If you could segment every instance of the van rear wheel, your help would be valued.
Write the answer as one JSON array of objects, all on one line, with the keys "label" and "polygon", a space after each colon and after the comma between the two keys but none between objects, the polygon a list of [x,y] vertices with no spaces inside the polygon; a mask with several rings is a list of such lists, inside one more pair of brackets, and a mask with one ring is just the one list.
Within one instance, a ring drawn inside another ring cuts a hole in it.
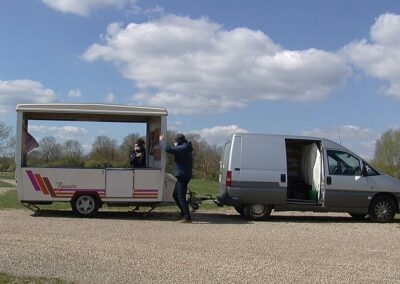
[{"label": "van rear wheel", "polygon": [[243,206],[243,211],[244,215],[247,219],[257,221],[261,220],[266,219],[270,216],[272,209],[272,207],[268,205],[262,204],[249,204]]}]

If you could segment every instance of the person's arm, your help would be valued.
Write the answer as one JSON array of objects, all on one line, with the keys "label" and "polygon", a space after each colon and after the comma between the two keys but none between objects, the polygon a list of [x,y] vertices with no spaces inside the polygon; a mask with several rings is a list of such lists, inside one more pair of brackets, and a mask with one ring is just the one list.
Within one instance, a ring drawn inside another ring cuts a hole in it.
[{"label": "person's arm", "polygon": [[164,135],[161,134],[159,138],[161,149],[162,149],[168,153],[173,154],[175,154],[180,153],[185,151],[185,147],[183,145],[179,145],[175,146],[169,145],[165,143],[162,143],[163,139],[164,139]]},{"label": "person's arm", "polygon": [[184,145],[170,146],[172,145],[166,145],[165,149],[164,149],[167,153],[174,154],[181,153],[185,151],[186,150]]}]

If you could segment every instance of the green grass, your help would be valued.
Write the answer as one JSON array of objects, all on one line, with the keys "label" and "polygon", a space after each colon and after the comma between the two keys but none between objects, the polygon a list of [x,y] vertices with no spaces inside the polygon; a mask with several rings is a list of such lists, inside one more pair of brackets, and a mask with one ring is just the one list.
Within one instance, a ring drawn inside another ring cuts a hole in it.
[{"label": "green grass", "polygon": [[192,179],[188,185],[190,190],[195,192],[199,195],[203,195],[210,194],[215,197],[218,193],[219,183],[216,181],[206,181],[199,179]]},{"label": "green grass", "polygon": [[0,179],[15,179],[15,174],[12,172],[13,173],[9,172],[0,172]]},{"label": "green grass", "polygon": [[15,190],[8,190],[4,192],[3,193],[1,189],[0,192],[0,209],[19,209],[24,208],[17,198],[17,191]]},{"label": "green grass", "polygon": [[4,182],[0,181],[0,188],[5,188],[16,187],[14,185]]},{"label": "green grass", "polygon": [[1,284],[5,283],[20,284],[54,284],[69,283],[67,282],[62,280],[56,279],[51,279],[39,277],[19,277],[4,273],[0,273],[0,282]]}]

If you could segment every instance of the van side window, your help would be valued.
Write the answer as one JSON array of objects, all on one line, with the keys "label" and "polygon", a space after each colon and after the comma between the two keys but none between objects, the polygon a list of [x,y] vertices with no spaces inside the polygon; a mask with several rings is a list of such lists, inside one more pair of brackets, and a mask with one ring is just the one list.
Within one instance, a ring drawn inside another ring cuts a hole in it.
[{"label": "van side window", "polygon": [[368,176],[374,176],[379,175],[379,173],[371,167],[371,166],[364,162],[364,165]]},{"label": "van side window", "polygon": [[361,175],[360,160],[349,154],[345,152],[339,151],[327,150],[328,159],[329,175],[341,175],[350,176]]}]

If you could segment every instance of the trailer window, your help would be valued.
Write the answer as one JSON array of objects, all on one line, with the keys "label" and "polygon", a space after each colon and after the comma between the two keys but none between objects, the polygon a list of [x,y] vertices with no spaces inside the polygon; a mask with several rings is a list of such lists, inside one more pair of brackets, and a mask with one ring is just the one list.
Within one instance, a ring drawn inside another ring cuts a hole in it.
[{"label": "trailer window", "polygon": [[[146,139],[148,127],[148,123],[104,122],[70,121],[61,121],[29,120],[28,126],[24,133],[29,131],[30,136],[23,134],[24,139],[22,150],[24,157],[23,166],[36,167],[59,167],[82,168],[127,168],[132,167],[130,157],[135,147],[135,143],[139,138],[143,139],[145,143],[144,147],[145,151],[146,167],[153,167],[153,162],[150,166],[149,156],[153,154],[153,148],[150,139]],[[151,162],[154,160],[152,155]]]},{"label": "trailer window", "polygon": [[350,176],[361,175],[360,160],[348,153],[340,151],[336,151],[328,150],[327,153],[328,157],[329,175],[343,175]]}]

